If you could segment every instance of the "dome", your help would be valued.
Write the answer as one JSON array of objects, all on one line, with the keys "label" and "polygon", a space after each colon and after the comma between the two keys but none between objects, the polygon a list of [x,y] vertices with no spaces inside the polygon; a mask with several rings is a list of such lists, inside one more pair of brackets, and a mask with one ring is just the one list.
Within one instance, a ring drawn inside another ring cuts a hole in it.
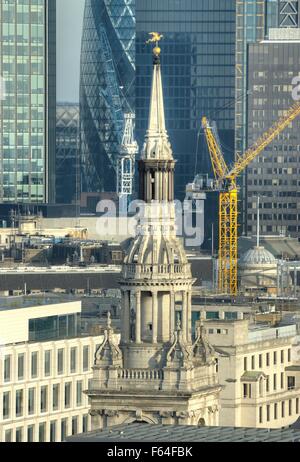
[{"label": "dome", "polygon": [[259,247],[255,247],[248,250],[245,254],[244,253],[240,259],[239,264],[242,266],[248,266],[253,265],[257,266],[266,265],[276,265],[277,261],[273,254],[260,245]]}]

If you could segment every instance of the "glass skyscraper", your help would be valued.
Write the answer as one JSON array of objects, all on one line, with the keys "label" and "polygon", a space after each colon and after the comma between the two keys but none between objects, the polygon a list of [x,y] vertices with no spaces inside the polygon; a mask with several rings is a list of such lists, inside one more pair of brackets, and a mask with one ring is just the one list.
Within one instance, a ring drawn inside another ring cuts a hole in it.
[{"label": "glass skyscraper", "polygon": [[0,72],[4,91],[0,103],[0,203],[45,203],[54,201],[55,181],[55,27],[56,21],[55,17],[56,5],[55,0],[8,0],[0,2]]},{"label": "glass skyscraper", "polygon": [[124,113],[133,110],[134,104],[135,58],[135,0],[86,0],[85,7],[81,56],[80,109],[80,143],[82,170],[82,191],[89,192],[116,191],[116,169],[118,156],[124,128]]},{"label": "glass skyscraper", "polygon": [[175,192],[178,199],[184,198],[186,185],[193,180],[196,173],[211,173],[210,161],[201,127],[201,119],[204,115],[212,120],[216,121],[227,161],[232,160],[234,148],[235,49],[235,0],[183,0],[179,1],[151,0],[137,0],[136,5],[136,27],[137,31],[136,60],[137,71],[136,86],[136,110],[137,134],[139,145],[143,138],[147,123],[152,63],[149,57],[149,45],[145,45],[149,32],[158,31],[165,36],[161,44],[163,48],[163,75],[165,95],[165,104],[167,128],[171,139],[175,158],[179,161],[176,171]]}]

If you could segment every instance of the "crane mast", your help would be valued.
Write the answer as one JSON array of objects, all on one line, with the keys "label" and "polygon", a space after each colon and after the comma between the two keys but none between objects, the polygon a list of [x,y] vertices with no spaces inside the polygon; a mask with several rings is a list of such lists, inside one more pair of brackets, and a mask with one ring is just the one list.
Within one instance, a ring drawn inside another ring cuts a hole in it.
[{"label": "crane mast", "polygon": [[238,291],[238,195],[237,178],[247,167],[287,126],[291,124],[300,113],[300,104],[298,103],[287,110],[285,115],[281,118],[268,130],[240,157],[237,160],[230,170],[226,165],[216,131],[209,123],[205,117],[201,120],[204,130],[217,185],[216,190],[219,190],[219,250],[218,273],[218,286],[220,292],[236,296]]}]

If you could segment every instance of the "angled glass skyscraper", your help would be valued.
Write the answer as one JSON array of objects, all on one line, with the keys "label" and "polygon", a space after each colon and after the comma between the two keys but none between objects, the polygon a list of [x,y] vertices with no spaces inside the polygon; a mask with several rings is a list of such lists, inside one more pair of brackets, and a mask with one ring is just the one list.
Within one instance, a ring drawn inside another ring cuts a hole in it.
[{"label": "angled glass skyscraper", "polygon": [[84,19],[81,56],[80,111],[80,143],[82,170],[82,191],[89,192],[116,191],[116,162],[122,137],[124,125],[124,113],[134,108],[135,54],[135,0],[86,0]]},{"label": "angled glass skyscraper", "polygon": [[55,48],[56,0],[9,0],[0,2],[0,74],[3,93],[0,99],[0,203],[41,203],[54,202],[55,186],[55,108],[56,104],[55,91]]}]

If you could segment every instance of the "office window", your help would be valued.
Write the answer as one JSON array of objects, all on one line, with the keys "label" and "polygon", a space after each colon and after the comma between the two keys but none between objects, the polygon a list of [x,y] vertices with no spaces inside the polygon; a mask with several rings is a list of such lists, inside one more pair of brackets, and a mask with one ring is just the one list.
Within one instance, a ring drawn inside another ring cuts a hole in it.
[{"label": "office window", "polygon": [[274,419],[277,420],[278,418],[278,405],[276,402],[274,405]]},{"label": "office window", "polygon": [[288,349],[288,362],[291,362],[291,349]]},{"label": "office window", "polygon": [[84,415],[82,418],[82,432],[85,433],[89,431],[88,426],[88,415]]},{"label": "office window", "polygon": [[60,386],[59,384],[55,384],[54,386],[53,384],[53,400],[52,398],[53,411],[57,411],[59,408],[59,400],[60,390]]},{"label": "office window", "polygon": [[273,362],[275,366],[277,363],[277,353],[275,350],[273,353]]},{"label": "office window", "polygon": [[25,355],[23,354],[19,354],[18,357],[18,380],[23,380],[24,378],[24,361]]},{"label": "office window", "polygon": [[16,442],[19,443],[23,441],[23,428],[20,427],[16,429]]},{"label": "office window", "polygon": [[16,417],[21,417],[23,414],[23,390],[17,390],[16,393]]},{"label": "office window", "polygon": [[261,353],[259,356],[259,368],[262,368],[263,366],[263,357]]},{"label": "office window", "polygon": [[71,348],[70,361],[70,372],[72,373],[76,373],[77,367],[77,348],[75,347],[73,348]]},{"label": "office window", "polygon": [[284,362],[284,350],[281,350],[281,364],[285,363]]},{"label": "office window", "polygon": [[273,376],[273,390],[276,391],[277,389],[277,376],[275,373]]},{"label": "office window", "polygon": [[5,420],[9,418],[10,416],[10,396],[11,396],[10,392],[4,392],[3,395],[3,419]]},{"label": "office window", "polygon": [[31,378],[37,378],[38,374],[38,352],[33,352],[31,355]]},{"label": "office window", "polygon": [[5,433],[5,442],[8,443],[12,442],[12,430],[10,429],[8,430],[6,430]]},{"label": "office window", "polygon": [[68,420],[66,418],[61,420],[61,441],[64,441],[68,435]]},{"label": "office window", "polygon": [[4,361],[4,382],[7,383],[11,381],[11,355],[6,355]]},{"label": "office window", "polygon": [[244,398],[251,398],[251,384],[243,384],[243,392]]},{"label": "office window", "polygon": [[57,365],[58,371],[58,375],[62,375],[64,372],[64,349],[59,349],[58,352],[57,363],[59,364]]},{"label": "office window", "polygon": [[52,421],[50,424],[50,442],[55,442],[56,440],[56,421]]},{"label": "office window", "polygon": [[33,424],[32,426],[28,426],[27,431],[27,442],[34,442],[34,432],[35,428]]},{"label": "office window", "polygon": [[41,389],[41,397],[40,408],[41,412],[47,412],[48,404],[48,386],[42,386]]},{"label": "office window", "polygon": [[29,415],[33,415],[35,412],[35,388],[30,388],[28,391],[28,411]]},{"label": "office window", "polygon": [[299,398],[296,398],[296,414],[299,414]]},{"label": "office window", "polygon": [[295,381],[295,376],[288,376],[288,388],[289,390],[294,389],[295,389],[296,382]]},{"label": "office window", "polygon": [[45,442],[46,436],[46,423],[43,423],[39,424],[39,442]]},{"label": "office window", "polygon": [[269,423],[270,419],[270,405],[267,405],[267,410],[266,408],[267,413],[266,411],[267,415],[267,420]]},{"label": "office window", "polygon": [[281,417],[284,418],[285,416],[285,404],[284,400],[281,404]]},{"label": "office window", "polygon": [[73,417],[72,420],[72,435],[76,435],[78,432],[78,417]]},{"label": "office window", "polygon": [[84,346],[83,349],[83,371],[85,372],[89,371],[90,367],[89,360],[90,351],[90,347],[88,346]]},{"label": "office window", "polygon": [[266,366],[270,366],[270,353],[267,353],[266,356]]},{"label": "office window", "polygon": [[281,373],[281,389],[285,388],[284,387],[284,373]]},{"label": "office window", "polygon": [[259,410],[259,423],[263,423],[263,409],[260,405]]},{"label": "office window", "polygon": [[266,378],[266,392],[269,392],[270,390],[270,379],[268,375]]},{"label": "office window", "polygon": [[252,356],[251,360],[251,364],[252,370],[255,370],[255,356]]},{"label": "office window", "polygon": [[71,392],[72,382],[71,384],[70,382],[65,384],[65,408],[69,408],[71,405]]},{"label": "office window", "polygon": [[81,406],[82,406],[82,401],[83,395],[82,397],[83,389],[83,382],[81,381],[77,381],[76,390],[76,402],[78,407]]},{"label": "office window", "polygon": [[293,415],[292,414],[292,400],[289,400],[289,416]]},{"label": "office window", "polygon": [[49,377],[51,374],[51,352],[50,350],[45,352],[44,361],[44,373],[46,377]]}]

